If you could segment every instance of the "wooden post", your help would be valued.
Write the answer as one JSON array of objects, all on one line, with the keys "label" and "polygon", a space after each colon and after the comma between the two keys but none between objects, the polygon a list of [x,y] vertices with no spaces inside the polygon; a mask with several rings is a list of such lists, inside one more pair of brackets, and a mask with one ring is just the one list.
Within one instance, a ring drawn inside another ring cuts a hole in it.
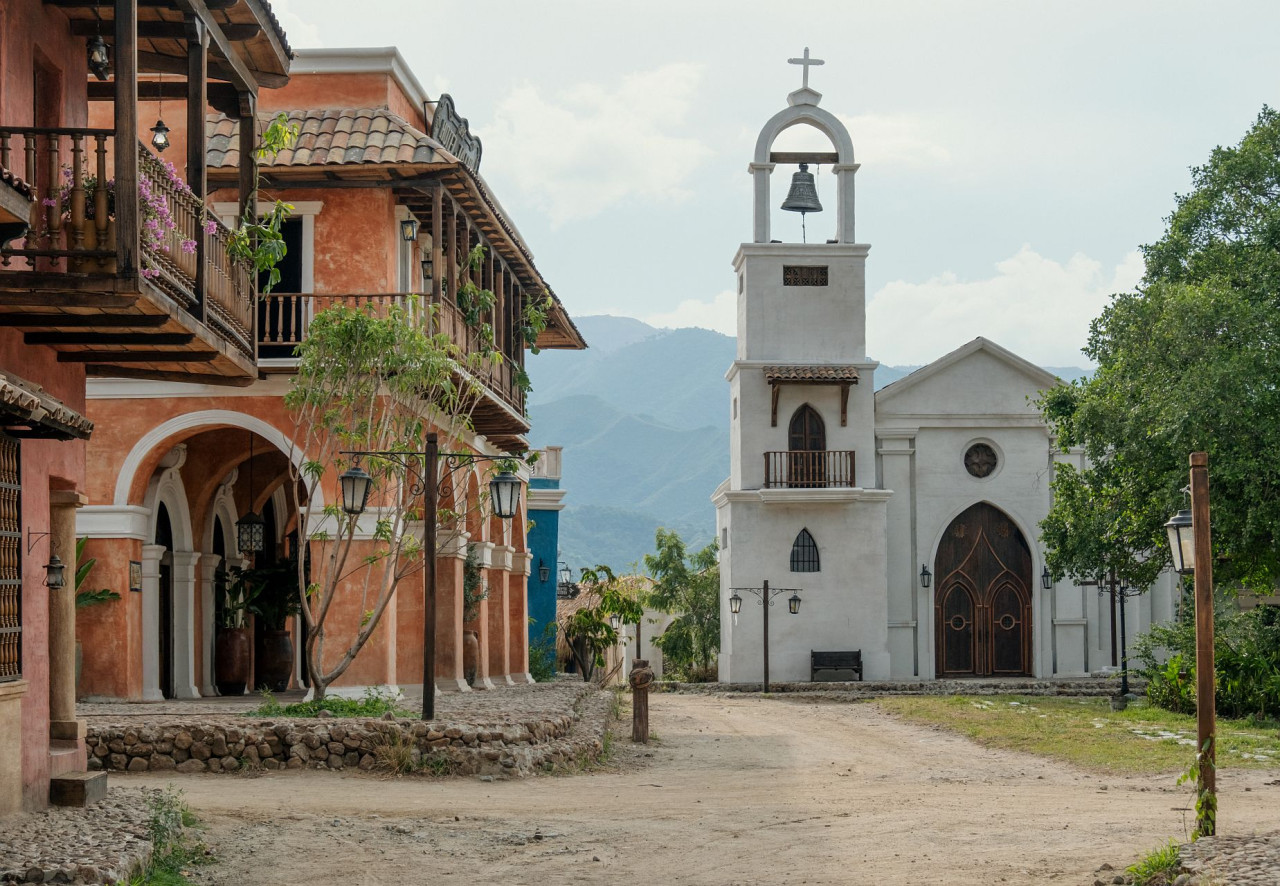
[{"label": "wooden post", "polygon": [[655,678],[647,660],[635,659],[628,679],[632,692],[633,722],[632,727],[632,741],[647,744],[649,737],[649,688]]},{"label": "wooden post", "polygon": [[[1194,580],[1196,630],[1197,728],[1197,749],[1200,756],[1198,793],[1216,796],[1215,681],[1212,553],[1207,452],[1193,452],[1190,457],[1191,503],[1195,547]],[[1202,836],[1212,836],[1216,829],[1213,821],[1202,821],[1198,823]]]},{"label": "wooden post", "polygon": [[[443,226],[444,198],[443,188],[438,185],[432,189],[432,212],[431,227],[433,280],[430,296],[432,304],[437,306],[441,303],[442,285],[442,279],[446,271],[443,260],[444,253],[443,244],[444,233]],[[436,327],[429,331],[435,334],[439,329],[439,317],[436,321]]]},{"label": "wooden post", "polygon": [[770,599],[769,584],[766,579],[763,583],[763,592],[761,598],[763,610],[763,690],[765,694],[769,692],[769,606]]},{"label": "wooden post", "polygon": [[135,277],[139,270],[139,209],[138,205],[139,183],[138,171],[139,167],[137,90],[138,73],[137,30],[137,0],[115,0],[114,15],[115,38],[114,83],[115,89],[114,112],[115,140],[115,199],[117,269],[120,277]]},{"label": "wooden post", "polygon": [[447,274],[448,289],[446,294],[451,294],[453,300],[456,304],[459,288],[458,275],[458,241],[457,208],[451,195],[447,195],[446,231],[445,240],[447,247],[445,267],[440,269]]},{"label": "wooden post", "polygon": [[[203,202],[207,192],[205,124],[205,113],[207,105],[207,48],[210,34],[201,19],[189,15],[186,21],[188,43],[187,70],[187,164],[187,183],[194,196]],[[196,264],[195,291],[200,321],[205,322],[207,318],[206,296],[209,235],[205,234],[203,218],[194,237],[196,245]]]},{"label": "wooden post", "polygon": [[256,98],[252,93],[242,92],[239,96],[239,134],[238,147],[239,199],[240,217],[244,218],[247,214],[254,219],[257,215],[256,192],[256,175],[257,167],[255,150],[257,137],[256,130]]}]

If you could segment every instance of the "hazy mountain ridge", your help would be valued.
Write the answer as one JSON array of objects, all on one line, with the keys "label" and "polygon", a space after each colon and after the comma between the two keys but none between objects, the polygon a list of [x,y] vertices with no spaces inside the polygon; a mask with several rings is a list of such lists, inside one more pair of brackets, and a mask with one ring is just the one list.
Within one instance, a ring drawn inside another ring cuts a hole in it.
[{"label": "hazy mountain ridge", "polygon": [[[534,447],[564,446],[562,487],[567,493],[560,519],[561,556],[575,568],[602,563],[623,571],[652,551],[655,530],[660,526],[679,531],[691,547],[705,545],[714,537],[714,513],[709,496],[729,473],[729,405],[725,373],[736,356],[735,338],[701,328],[658,329],[633,318],[603,315],[574,319],[590,346],[586,352],[545,351],[529,358],[531,438]],[[880,365],[875,374],[877,390],[921,367]],[[1089,374],[1078,367],[1047,367],[1066,381]]]}]

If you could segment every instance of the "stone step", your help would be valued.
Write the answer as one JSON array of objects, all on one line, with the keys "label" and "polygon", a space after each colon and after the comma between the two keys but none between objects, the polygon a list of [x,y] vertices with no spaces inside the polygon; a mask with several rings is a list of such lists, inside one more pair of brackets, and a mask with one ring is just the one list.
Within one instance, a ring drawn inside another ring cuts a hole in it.
[{"label": "stone step", "polygon": [[52,778],[50,782],[50,804],[56,806],[84,807],[104,799],[107,794],[107,773],[102,771],[94,772],[78,771],[65,773]]}]

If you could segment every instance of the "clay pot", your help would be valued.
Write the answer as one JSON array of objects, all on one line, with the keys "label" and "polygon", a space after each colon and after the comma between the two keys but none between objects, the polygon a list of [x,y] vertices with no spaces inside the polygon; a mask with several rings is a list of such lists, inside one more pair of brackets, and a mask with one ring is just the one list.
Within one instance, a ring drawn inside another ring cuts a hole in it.
[{"label": "clay pot", "polygon": [[293,646],[290,632],[283,630],[263,630],[260,635],[258,652],[255,663],[255,683],[257,688],[278,692],[287,690],[293,668]]},{"label": "clay pot", "polygon": [[250,677],[251,650],[248,628],[226,628],[218,630],[215,642],[215,683],[220,695],[244,695]]},{"label": "clay pot", "polygon": [[479,649],[478,632],[470,630],[464,631],[463,646],[464,678],[469,686],[474,686],[477,675],[479,658]]}]

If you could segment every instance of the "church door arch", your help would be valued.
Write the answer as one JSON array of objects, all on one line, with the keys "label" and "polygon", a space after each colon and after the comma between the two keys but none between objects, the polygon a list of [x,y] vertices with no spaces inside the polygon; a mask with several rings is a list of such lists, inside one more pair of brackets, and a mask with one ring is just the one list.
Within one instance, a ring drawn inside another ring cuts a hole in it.
[{"label": "church door arch", "polygon": [[795,487],[825,487],[825,461],[823,455],[826,445],[825,425],[819,413],[806,402],[796,410],[789,423],[788,448],[789,452],[788,479],[789,485]]},{"label": "church door arch", "polygon": [[935,591],[936,675],[941,678],[989,676],[1031,676],[1032,557],[1026,539],[1006,513],[986,502],[973,505],[954,519],[943,535],[935,560],[933,573],[939,577]]}]

